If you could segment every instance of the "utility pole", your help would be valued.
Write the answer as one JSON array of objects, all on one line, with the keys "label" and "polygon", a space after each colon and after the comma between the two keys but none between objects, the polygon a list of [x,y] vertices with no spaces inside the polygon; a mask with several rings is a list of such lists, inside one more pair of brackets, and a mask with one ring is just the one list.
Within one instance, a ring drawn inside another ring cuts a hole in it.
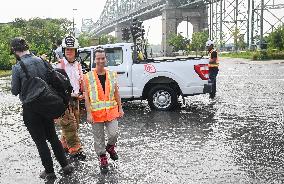
[{"label": "utility pole", "polygon": [[235,21],[235,26],[234,41],[234,50],[237,51],[238,49],[238,40],[239,42],[238,38],[239,34],[238,25],[238,20],[239,8],[238,4],[239,6],[238,2],[239,4],[238,0],[235,0],[236,5],[235,10],[235,18],[234,23]]},{"label": "utility pole", "polygon": [[219,40],[220,38],[220,50],[223,46],[223,33],[222,29],[224,28],[222,28],[223,22],[223,5],[222,7],[223,3],[223,0],[220,0],[220,33],[219,38],[220,36]]},{"label": "utility pole", "polygon": [[209,34],[209,39],[212,40],[212,27],[213,29],[212,22],[212,4],[211,0],[210,0],[209,5],[209,10],[210,18],[209,23],[210,21]]},{"label": "utility pole", "polygon": [[255,14],[254,10],[255,12],[254,7],[254,0],[252,0],[252,4],[251,9],[252,7],[251,21],[251,39],[250,43],[251,41],[250,45],[251,49],[250,47],[251,50],[253,48],[254,40],[254,12]]},{"label": "utility pole", "polygon": [[73,15],[72,28],[72,33],[75,38],[75,13],[74,12],[78,9],[73,9]]},{"label": "utility pole", "polygon": [[188,23],[189,19],[187,15],[186,19],[187,17],[187,40],[189,36],[189,27]]},{"label": "utility pole", "polygon": [[264,6],[264,0],[261,0],[261,5],[260,20],[260,47],[262,50],[263,38],[263,20]]},{"label": "utility pole", "polygon": [[250,34],[249,36],[250,30],[250,1],[252,0],[248,0],[248,4],[247,17],[247,50],[250,46],[249,39]]}]

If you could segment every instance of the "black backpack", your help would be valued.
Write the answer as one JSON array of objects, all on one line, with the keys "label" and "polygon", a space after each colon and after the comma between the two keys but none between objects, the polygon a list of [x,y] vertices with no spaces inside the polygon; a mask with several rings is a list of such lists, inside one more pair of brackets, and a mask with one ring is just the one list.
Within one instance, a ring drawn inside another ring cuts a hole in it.
[{"label": "black backpack", "polygon": [[64,103],[67,109],[68,106],[71,98],[71,94],[73,90],[73,88],[71,84],[68,76],[65,70],[63,69],[56,68],[52,68],[52,66],[46,62],[44,61],[45,64],[48,69],[48,82],[55,90],[59,96],[63,99],[63,103]]},{"label": "black backpack", "polygon": [[[68,106],[71,97],[72,87],[70,83],[69,79],[65,71],[61,71],[54,69],[47,62],[43,61],[48,70],[47,78],[48,80],[47,82],[39,77],[32,77],[29,75],[26,67],[22,61],[18,62],[26,75],[27,80],[22,87],[22,94],[24,99],[30,99],[28,102],[24,103],[24,106],[28,106],[30,108],[35,112],[49,119],[54,119],[58,118],[63,115]],[[37,93],[33,93],[29,90],[33,88],[37,88]]]}]

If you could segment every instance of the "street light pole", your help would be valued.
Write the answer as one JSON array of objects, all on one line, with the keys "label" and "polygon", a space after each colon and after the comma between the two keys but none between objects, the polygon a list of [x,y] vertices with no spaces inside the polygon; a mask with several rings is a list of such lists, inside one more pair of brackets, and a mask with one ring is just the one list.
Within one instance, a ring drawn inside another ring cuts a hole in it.
[{"label": "street light pole", "polygon": [[72,32],[74,37],[75,37],[75,20],[74,16],[75,18],[75,13],[74,12],[78,9],[73,9],[73,15],[72,28],[73,26],[72,30],[73,28]]}]

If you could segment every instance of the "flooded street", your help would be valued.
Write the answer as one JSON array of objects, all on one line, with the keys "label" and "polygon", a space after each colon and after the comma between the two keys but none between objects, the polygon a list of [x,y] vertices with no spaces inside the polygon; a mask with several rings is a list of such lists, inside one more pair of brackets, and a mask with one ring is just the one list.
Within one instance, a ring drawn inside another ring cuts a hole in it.
[{"label": "flooded street", "polygon": [[[120,134],[117,148],[119,156],[118,162],[111,162],[110,171],[107,175],[100,174],[98,162],[94,151],[91,125],[84,122],[80,125],[80,134],[87,156],[86,162],[72,162],[76,168],[74,173],[68,177],[64,177],[58,174],[59,164],[55,161],[57,180],[48,183],[72,184],[113,183],[125,184],[139,183],[196,184],[235,183],[239,184],[254,183],[284,183],[284,62],[249,62],[238,59],[225,59],[221,64],[217,82],[217,90],[216,99],[210,100],[208,95],[200,95],[186,98],[186,104],[172,112],[161,112],[151,111],[146,102],[135,101],[124,103],[125,117],[120,120],[119,128]],[[19,183],[24,184],[46,183],[38,175],[43,169],[35,146],[22,121],[22,111],[20,101],[10,93],[10,77],[0,78],[0,115],[1,119],[0,128],[0,183],[7,184]]]}]

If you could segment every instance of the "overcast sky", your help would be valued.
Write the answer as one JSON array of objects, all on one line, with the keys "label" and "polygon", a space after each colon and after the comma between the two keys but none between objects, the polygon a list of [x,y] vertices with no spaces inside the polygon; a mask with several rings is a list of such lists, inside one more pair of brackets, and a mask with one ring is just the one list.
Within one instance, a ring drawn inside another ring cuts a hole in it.
[{"label": "overcast sky", "polygon": [[[33,17],[48,18],[66,18],[72,21],[73,15],[75,18],[76,27],[80,28],[81,24],[82,18],[91,18],[94,20],[98,19],[103,9],[106,0],[84,0],[80,1],[76,0],[47,0],[43,1],[39,0],[2,0],[0,8],[0,21],[1,23],[13,21],[16,18],[23,17],[21,18],[28,19]],[[146,29],[148,29],[150,25],[149,39],[151,43],[156,44],[161,44],[161,28],[162,30],[161,21],[161,17],[158,17],[154,20],[146,21],[144,24]],[[72,9],[77,9],[75,11]]]},{"label": "overcast sky", "polygon": [[[74,0],[44,0],[46,1],[38,0],[2,0],[0,8],[0,21],[1,23],[13,21],[16,18],[20,18],[28,19],[33,17],[48,18],[66,18],[70,20],[75,16],[76,27],[80,28],[81,24],[82,18],[91,18],[94,20],[98,19],[103,9],[106,0],[80,0],[82,1]],[[160,44],[162,36],[162,24],[161,17],[158,17],[151,20],[145,21],[144,24],[147,33],[149,28],[149,33],[148,38],[151,44]],[[186,22],[182,22],[178,28],[178,32],[183,32],[183,36],[186,36]],[[282,8],[277,14],[281,18],[284,12]],[[192,26],[189,24],[189,32],[191,37],[192,30]],[[281,3],[283,0],[273,0],[277,3]],[[75,11],[72,9],[77,9]]]}]

